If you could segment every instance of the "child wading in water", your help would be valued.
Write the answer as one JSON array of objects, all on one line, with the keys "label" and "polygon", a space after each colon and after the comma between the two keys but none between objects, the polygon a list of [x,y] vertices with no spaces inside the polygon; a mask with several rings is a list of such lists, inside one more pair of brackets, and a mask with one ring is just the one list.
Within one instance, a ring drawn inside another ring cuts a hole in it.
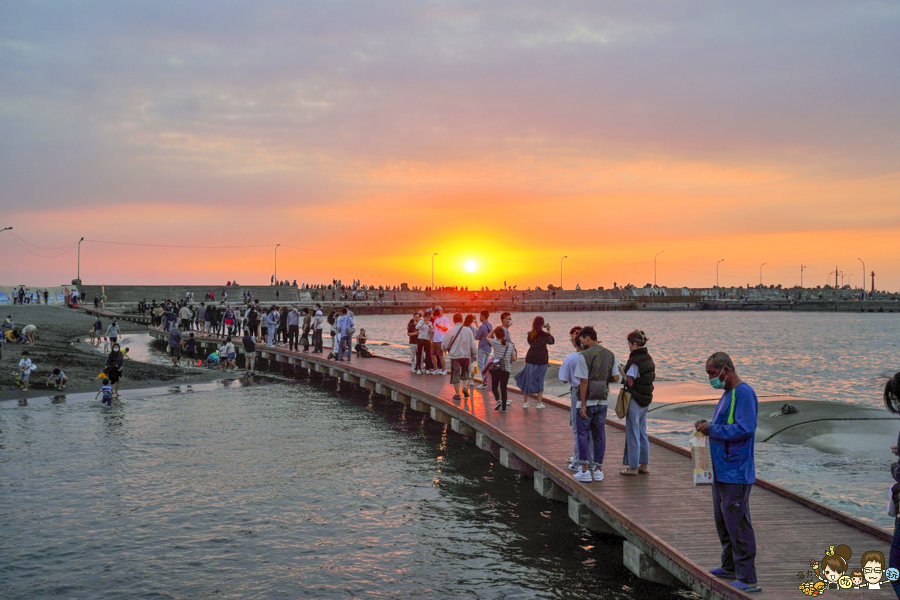
[{"label": "child wading in water", "polygon": [[100,389],[95,397],[95,401],[102,394],[103,398],[101,403],[106,405],[111,406],[112,401],[113,397],[113,390],[109,383],[109,379],[104,377],[101,381],[102,381],[102,385]]}]

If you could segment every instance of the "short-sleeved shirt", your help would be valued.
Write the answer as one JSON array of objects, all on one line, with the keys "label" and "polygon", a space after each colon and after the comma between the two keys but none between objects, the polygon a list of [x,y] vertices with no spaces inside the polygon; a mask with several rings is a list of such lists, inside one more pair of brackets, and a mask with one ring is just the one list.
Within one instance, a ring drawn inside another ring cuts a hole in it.
[{"label": "short-sleeved shirt", "polygon": [[491,346],[487,338],[493,329],[493,328],[489,321],[484,321],[475,332],[475,339],[479,341],[478,349],[485,352],[491,352]]},{"label": "short-sleeved shirt", "polygon": [[432,339],[433,342],[442,342],[446,334],[451,328],[451,321],[445,316],[443,315],[434,319]]},{"label": "short-sleeved shirt", "polygon": [[60,380],[66,378],[66,375],[64,371],[61,371],[57,374],[52,374],[52,377]]},{"label": "short-sleeved shirt", "polygon": [[173,347],[177,347],[181,345],[182,339],[182,335],[181,331],[177,329],[170,330],[169,342],[169,346]]},{"label": "short-sleeved shirt", "polygon": [[101,387],[102,396],[103,400],[112,400],[113,394],[113,388],[108,384]]},{"label": "short-sleeved shirt", "polygon": [[514,346],[509,342],[505,345],[500,341],[495,338],[490,338],[489,342],[492,348],[494,356],[494,362],[499,361],[501,370],[511,371],[511,359],[514,351]]},{"label": "short-sleeved shirt", "polygon": [[564,360],[559,370],[558,377],[561,381],[568,383],[571,386],[579,386],[581,381],[575,374],[575,370],[579,360],[581,353],[577,351],[568,355]]}]

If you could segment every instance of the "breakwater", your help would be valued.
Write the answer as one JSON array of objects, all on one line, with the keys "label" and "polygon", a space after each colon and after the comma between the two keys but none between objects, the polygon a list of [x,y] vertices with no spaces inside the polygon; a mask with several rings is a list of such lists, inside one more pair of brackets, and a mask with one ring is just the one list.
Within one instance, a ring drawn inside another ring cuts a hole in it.
[{"label": "breakwater", "polygon": [[[106,307],[125,312],[133,312],[140,301],[182,300],[190,291],[195,294],[194,303],[199,304],[207,291],[213,291],[217,302],[224,299],[233,304],[240,304],[245,293],[264,304],[292,304],[309,306],[317,302],[328,308],[350,304],[356,314],[406,314],[417,308],[440,306],[447,312],[476,312],[480,310],[530,312],[652,310],[657,311],[702,310],[753,311],[779,311],[900,313],[900,295],[878,294],[872,299],[856,300],[849,290],[768,290],[734,288],[730,289],[646,288],[602,290],[523,290],[462,291],[452,290],[418,291],[368,290],[368,300],[341,299],[341,290],[326,289],[309,290],[288,286],[116,286],[99,286],[85,285],[78,287],[88,304],[96,297],[106,296]],[[377,299],[383,293],[383,302]]]}]

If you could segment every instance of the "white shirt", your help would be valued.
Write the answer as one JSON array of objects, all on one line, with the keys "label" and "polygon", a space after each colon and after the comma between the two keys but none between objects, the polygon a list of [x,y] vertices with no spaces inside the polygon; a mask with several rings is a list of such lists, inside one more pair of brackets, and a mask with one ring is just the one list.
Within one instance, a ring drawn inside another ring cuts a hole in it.
[{"label": "white shirt", "polygon": [[575,376],[574,372],[581,354],[579,351],[575,351],[565,358],[559,370],[558,375],[559,380],[569,384],[571,386],[579,386],[581,380]]},{"label": "white shirt", "polygon": [[451,321],[444,315],[435,319],[433,323],[434,327],[432,341],[437,342],[442,342],[447,332],[451,327]]},{"label": "white shirt", "polygon": [[315,329],[320,330],[324,329],[324,316],[322,310],[318,310],[315,312],[314,319]]}]

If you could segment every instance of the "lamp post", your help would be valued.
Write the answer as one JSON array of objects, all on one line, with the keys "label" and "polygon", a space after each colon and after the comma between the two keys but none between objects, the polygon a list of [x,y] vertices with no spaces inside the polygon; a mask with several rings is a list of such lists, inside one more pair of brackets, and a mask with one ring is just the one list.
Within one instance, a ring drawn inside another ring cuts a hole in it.
[{"label": "lamp post", "polygon": [[800,287],[802,290],[803,286],[803,272],[805,269],[807,267],[801,264],[800,271]]},{"label": "lamp post", "polygon": [[660,254],[664,252],[664,250],[656,253],[654,257],[654,288],[656,287],[657,283],[657,258]]},{"label": "lamp post", "polygon": [[760,287],[762,287],[762,267],[766,265],[768,263],[762,263],[760,266]]},{"label": "lamp post", "polygon": [[723,262],[726,259],[720,259],[716,264],[716,286],[718,289],[719,285],[719,263]]},{"label": "lamp post", "polygon": [[563,287],[563,260],[567,258],[567,256],[563,256],[560,260],[560,289],[564,288]]},{"label": "lamp post", "polygon": [[277,281],[277,248],[281,245],[280,243],[276,245],[274,252],[274,280]]},{"label": "lamp post", "polygon": [[439,254],[435,252],[431,258],[431,290],[434,291],[434,258]]},{"label": "lamp post", "polygon": [[78,243],[77,264],[77,277],[78,285],[81,285],[80,272],[80,246],[83,241],[84,241],[84,237],[81,237]]},{"label": "lamp post", "polygon": [[12,227],[7,227],[1,230],[0,231],[1,232],[9,230],[11,230],[14,228]]},{"label": "lamp post", "polygon": [[865,283],[866,269],[864,261],[860,258],[857,259],[863,264],[862,281],[861,287],[864,291],[865,287]]}]

